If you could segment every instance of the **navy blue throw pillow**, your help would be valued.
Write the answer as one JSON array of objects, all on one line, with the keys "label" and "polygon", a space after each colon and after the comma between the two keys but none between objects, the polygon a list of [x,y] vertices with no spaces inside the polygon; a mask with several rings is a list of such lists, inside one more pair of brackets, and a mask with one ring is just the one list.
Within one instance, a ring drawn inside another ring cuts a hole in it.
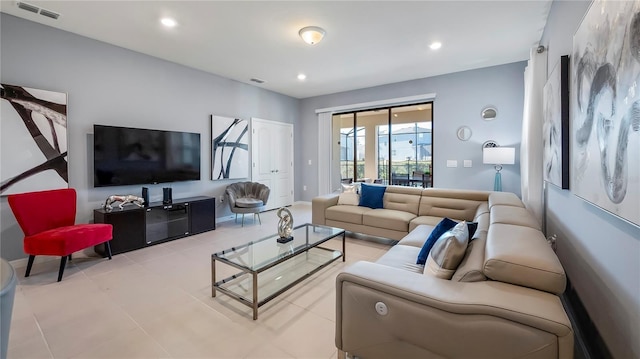
[{"label": "navy blue throw pillow", "polygon": [[373,185],[369,185],[365,183],[362,183],[361,186],[359,206],[369,207],[374,209],[379,208],[383,208],[383,198],[386,186]]},{"label": "navy blue throw pillow", "polygon": [[469,235],[469,241],[473,240],[473,235],[474,235],[476,231],[478,226],[478,222],[467,222],[467,224]]},{"label": "navy blue throw pillow", "polygon": [[434,228],[428,238],[425,242],[418,256],[416,263],[423,265],[425,264],[429,253],[432,248],[438,239],[446,232],[454,227],[458,223],[448,218],[443,218]]}]

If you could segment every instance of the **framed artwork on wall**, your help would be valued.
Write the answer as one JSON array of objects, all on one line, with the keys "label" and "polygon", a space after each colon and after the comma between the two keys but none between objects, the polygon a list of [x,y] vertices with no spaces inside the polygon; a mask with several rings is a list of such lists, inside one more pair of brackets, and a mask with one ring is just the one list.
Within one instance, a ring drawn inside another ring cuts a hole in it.
[{"label": "framed artwork on wall", "polygon": [[571,189],[574,194],[636,225],[640,225],[640,30],[640,1],[594,1],[574,36],[571,63],[571,159]]},{"label": "framed artwork on wall", "polygon": [[211,180],[241,179],[249,177],[249,169],[248,132],[249,128],[248,121],[242,119],[211,115],[211,156],[212,160],[211,167],[212,170],[211,175]]},{"label": "framed artwork on wall", "polygon": [[565,55],[560,58],[560,60],[551,73],[548,80],[543,89],[543,108],[544,112],[543,133],[543,174],[544,180],[557,186],[563,189],[569,189],[569,57]]},{"label": "framed artwork on wall", "polygon": [[0,122],[1,155],[0,162],[0,175],[1,179],[0,192],[2,196],[18,193],[64,188],[68,188],[67,135],[67,94],[7,84],[0,84],[0,109],[1,113]]}]

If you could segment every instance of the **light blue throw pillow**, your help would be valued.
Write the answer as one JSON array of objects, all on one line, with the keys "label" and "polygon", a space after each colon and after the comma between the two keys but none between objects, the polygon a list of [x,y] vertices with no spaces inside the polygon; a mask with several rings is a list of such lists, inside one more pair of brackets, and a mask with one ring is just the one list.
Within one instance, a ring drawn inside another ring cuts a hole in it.
[{"label": "light blue throw pillow", "polygon": [[370,185],[362,182],[359,206],[369,207],[374,209],[379,208],[383,208],[383,196],[387,186],[374,185]]},{"label": "light blue throw pillow", "polygon": [[425,264],[430,251],[438,239],[446,232],[453,228],[458,222],[455,221],[448,218],[444,218],[436,225],[423,245],[422,249],[419,253],[416,264],[424,265]]}]

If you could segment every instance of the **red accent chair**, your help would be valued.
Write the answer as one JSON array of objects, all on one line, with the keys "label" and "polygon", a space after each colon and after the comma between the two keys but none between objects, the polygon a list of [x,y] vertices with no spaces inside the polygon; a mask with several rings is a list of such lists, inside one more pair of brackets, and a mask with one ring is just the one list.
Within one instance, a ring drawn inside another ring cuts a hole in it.
[{"label": "red accent chair", "polygon": [[29,254],[25,277],[29,276],[34,260],[36,255],[46,255],[61,256],[58,278],[58,283],[62,278],[67,259],[71,260],[71,254],[75,252],[104,242],[109,259],[111,259],[111,250],[109,242],[112,238],[112,224],[81,224],[75,225],[76,209],[76,191],[72,189],[60,189],[17,194],[8,196],[8,202],[25,236],[23,244],[25,253]]}]

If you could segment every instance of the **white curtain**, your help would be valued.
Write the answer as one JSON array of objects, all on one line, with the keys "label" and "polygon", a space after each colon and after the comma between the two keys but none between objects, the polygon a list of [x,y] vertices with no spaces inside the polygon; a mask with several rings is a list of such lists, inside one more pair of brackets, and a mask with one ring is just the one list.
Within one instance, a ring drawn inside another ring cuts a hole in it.
[{"label": "white curtain", "polygon": [[331,166],[332,168],[331,159],[332,158],[331,151],[332,146],[331,143],[331,124],[332,112],[320,112],[318,115],[318,192],[319,195],[327,194],[332,192],[331,183]]},{"label": "white curtain", "polygon": [[539,223],[543,224],[543,165],[542,160],[543,154],[542,143],[543,111],[543,88],[547,78],[547,52],[538,53],[536,47],[530,50],[530,58],[524,73],[524,102],[522,136],[520,151],[521,185],[522,200],[530,212],[535,216]]}]

